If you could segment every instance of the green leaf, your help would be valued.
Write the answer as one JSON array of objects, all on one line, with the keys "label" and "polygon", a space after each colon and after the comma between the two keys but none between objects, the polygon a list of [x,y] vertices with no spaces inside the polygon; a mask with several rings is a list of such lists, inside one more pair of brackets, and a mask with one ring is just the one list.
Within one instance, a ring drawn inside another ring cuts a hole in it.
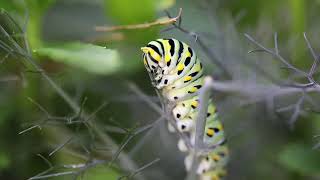
[{"label": "green leaf", "polygon": [[[150,0],[139,0],[138,2],[133,0],[104,0],[105,11],[109,19],[111,18],[113,21],[112,25],[119,25],[138,24],[155,21],[156,13],[157,5],[158,1]],[[124,35],[126,39],[125,45],[132,45],[137,46],[137,44],[144,44],[152,39],[156,37],[159,31],[159,27],[155,27],[151,28],[137,30],[124,31]]]},{"label": "green leaf", "polygon": [[107,14],[111,16],[114,19],[123,24],[129,24],[142,23],[144,22],[153,20],[155,16],[155,11],[156,5],[155,1],[151,0],[139,0],[139,2],[134,1],[130,0],[105,0],[105,6]]},{"label": "green leaf", "polygon": [[11,0],[11,1],[6,0],[2,0],[1,2],[0,0],[0,7],[8,11],[13,11],[21,13],[23,10],[24,5],[22,1]]},{"label": "green leaf", "polygon": [[88,170],[85,175],[85,179],[96,180],[117,180],[120,176],[120,174],[114,170],[113,169],[109,169],[104,166],[98,166],[96,167]]},{"label": "green leaf", "polygon": [[26,5],[29,9],[30,13],[33,14],[39,15],[44,13],[51,5],[55,3],[56,0],[25,0]]},{"label": "green leaf", "polygon": [[315,150],[313,150],[311,146],[302,144],[288,144],[280,154],[279,157],[279,161],[281,165],[290,170],[301,174],[304,175],[319,175],[320,173],[320,155],[319,151]]},{"label": "green leaf", "polygon": [[292,21],[292,29],[293,33],[300,33],[304,31],[305,31],[306,17],[306,11],[305,13],[306,6],[306,2],[303,0],[289,0],[290,5],[291,9]]},{"label": "green leaf", "polygon": [[0,170],[9,166],[10,162],[10,160],[8,156],[3,152],[0,151]]},{"label": "green leaf", "polygon": [[173,6],[176,2],[176,0],[162,0],[158,1],[157,9],[158,11],[162,11],[166,9],[168,9]]},{"label": "green leaf", "polygon": [[62,45],[53,47],[48,47],[42,48],[35,50],[35,53],[40,56],[45,56],[55,61],[64,63],[75,67],[80,68],[88,72],[98,74],[111,74],[116,72],[120,70],[121,64],[120,57],[117,50],[105,49],[107,48],[91,44],[79,43],[70,43]]}]

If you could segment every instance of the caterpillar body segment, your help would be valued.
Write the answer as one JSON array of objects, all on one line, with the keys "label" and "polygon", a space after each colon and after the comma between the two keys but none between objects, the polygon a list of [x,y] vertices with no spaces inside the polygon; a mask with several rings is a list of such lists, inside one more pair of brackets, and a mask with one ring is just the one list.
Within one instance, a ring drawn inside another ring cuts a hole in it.
[{"label": "caterpillar body segment", "polygon": [[195,81],[188,84],[189,85],[184,87],[177,89],[179,88],[171,89],[173,90],[168,90],[163,88],[162,92],[165,97],[170,101],[174,101],[184,98],[182,97],[190,96],[195,93],[202,87],[204,80],[203,78],[199,78],[199,79]]},{"label": "caterpillar body segment", "polygon": [[[169,123],[168,128],[171,133],[177,130],[181,133],[185,133],[189,140],[191,147],[187,146],[183,139],[178,140],[178,147],[180,151],[188,153],[184,161],[187,172],[191,168],[193,157],[195,156],[193,148],[195,140],[195,129],[199,106],[199,101],[198,92],[202,87],[204,82],[203,67],[195,52],[186,44],[175,39],[157,39],[157,40],[149,42],[147,46],[140,48],[143,52],[143,61],[151,79],[153,85],[164,99],[171,104],[175,104],[172,110],[172,115],[175,121],[176,129]],[[196,155],[200,158],[200,162],[197,168],[198,180],[221,180],[226,174],[226,166],[229,156],[227,145],[220,142],[225,142],[225,139],[223,126],[217,115],[216,107],[210,98],[208,108],[203,142],[210,147],[210,151]]]}]

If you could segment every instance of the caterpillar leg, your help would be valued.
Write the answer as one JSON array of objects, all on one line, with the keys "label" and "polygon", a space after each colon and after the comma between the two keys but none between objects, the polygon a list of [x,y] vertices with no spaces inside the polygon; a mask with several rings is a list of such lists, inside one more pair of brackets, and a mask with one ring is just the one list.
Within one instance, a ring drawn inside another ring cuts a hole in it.
[{"label": "caterpillar leg", "polygon": [[220,180],[224,178],[227,174],[226,170],[222,168],[217,168],[212,170],[208,172],[207,172],[202,175],[200,180]]},{"label": "caterpillar leg", "polygon": [[170,122],[168,122],[168,128],[169,132],[173,132],[172,133],[176,132],[176,130]]},{"label": "caterpillar leg", "polygon": [[[215,156],[216,156],[218,152],[216,152],[216,154],[211,154],[210,157],[203,157],[199,164],[198,168],[197,169],[197,173],[200,177],[200,180],[219,180],[223,178],[226,174],[226,170],[224,169],[225,165],[226,164],[228,159],[226,158],[220,158],[219,162],[217,161],[212,161],[208,159],[215,158]],[[190,171],[192,166],[193,158],[193,153],[190,153],[185,159],[184,161],[185,165],[187,171]],[[223,151],[226,149],[220,149]]]},{"label": "caterpillar leg", "polygon": [[229,159],[228,155],[229,155],[228,149],[224,144],[213,149],[214,150],[207,155],[203,157],[199,164],[198,172],[199,174],[208,172],[209,171],[212,169],[225,167]]},{"label": "caterpillar leg", "polygon": [[187,152],[189,150],[187,146],[184,141],[185,140],[179,139],[178,142],[178,149],[182,152]]}]

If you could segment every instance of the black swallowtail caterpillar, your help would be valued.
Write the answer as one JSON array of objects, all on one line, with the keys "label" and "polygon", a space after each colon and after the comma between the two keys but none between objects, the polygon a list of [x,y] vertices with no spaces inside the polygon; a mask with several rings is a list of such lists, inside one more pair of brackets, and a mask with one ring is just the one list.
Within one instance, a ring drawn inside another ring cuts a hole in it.
[{"label": "black swallowtail caterpillar", "polygon": [[[172,112],[172,116],[174,117],[177,129],[182,133],[185,133],[190,140],[192,146],[195,140],[195,123],[198,111],[199,97],[197,93],[204,83],[204,74],[201,62],[193,50],[186,44],[175,39],[157,39],[157,40],[149,42],[146,47],[142,47],[144,64],[149,74],[153,85],[157,90],[162,98],[174,105]],[[202,153],[200,156],[200,162],[196,172],[201,180],[219,180],[226,175],[225,167],[228,160],[228,149],[225,142],[214,148],[210,152]],[[216,107],[210,99],[207,111],[207,115],[204,138],[204,143],[208,145],[216,145],[224,139],[224,132],[222,123],[218,119]],[[192,150],[187,147],[184,141],[181,138],[178,143],[178,148],[183,152],[187,152],[188,156],[185,159],[185,164],[187,171],[191,169],[193,155]],[[175,129],[169,124],[169,131],[175,131]]]}]

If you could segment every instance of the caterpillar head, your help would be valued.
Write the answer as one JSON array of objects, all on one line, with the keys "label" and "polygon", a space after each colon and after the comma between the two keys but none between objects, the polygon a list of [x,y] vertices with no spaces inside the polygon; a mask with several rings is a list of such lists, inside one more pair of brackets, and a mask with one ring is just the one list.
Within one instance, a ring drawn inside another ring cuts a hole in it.
[{"label": "caterpillar head", "polygon": [[152,44],[155,44],[155,41],[151,41],[146,47],[142,47],[141,49],[143,52],[143,59],[145,67],[146,68],[148,72],[153,85],[153,86],[157,87],[157,86],[161,81],[164,74],[164,69],[165,65],[163,62],[162,54],[159,49],[154,45]]},{"label": "caterpillar head", "polygon": [[[183,50],[183,43],[175,39],[158,39],[148,43],[147,46],[140,48],[143,52],[144,65],[149,73],[151,79],[153,84],[157,89],[161,89],[169,84],[178,76],[175,75],[171,76],[168,74],[172,74],[177,62],[178,58],[178,51],[177,47],[180,47],[180,55]],[[165,76],[168,78],[163,78]]]}]

